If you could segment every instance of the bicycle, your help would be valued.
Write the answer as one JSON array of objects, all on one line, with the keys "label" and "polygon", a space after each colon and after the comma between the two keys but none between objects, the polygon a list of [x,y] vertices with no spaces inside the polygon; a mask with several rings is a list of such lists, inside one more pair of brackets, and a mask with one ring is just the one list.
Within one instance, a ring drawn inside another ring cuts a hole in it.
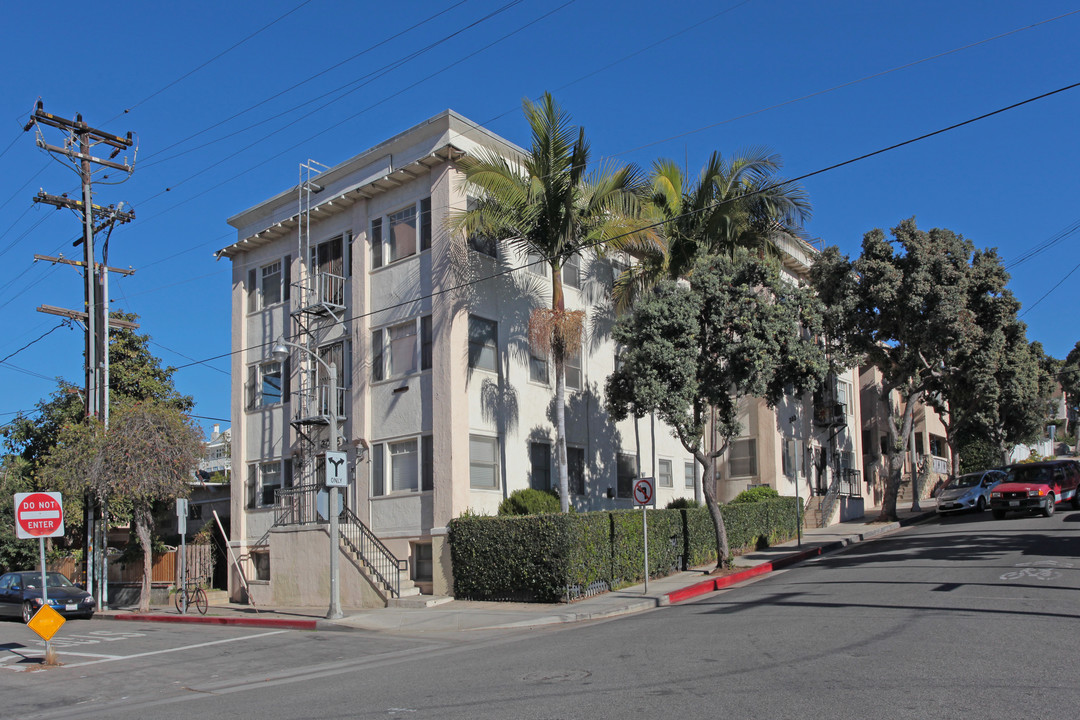
[{"label": "bicycle", "polygon": [[182,614],[184,613],[184,601],[186,597],[186,605],[189,609],[194,606],[200,614],[205,615],[208,607],[208,601],[206,593],[203,587],[207,578],[200,576],[191,581],[185,582],[183,589],[177,590],[174,596],[174,601],[177,611]]}]

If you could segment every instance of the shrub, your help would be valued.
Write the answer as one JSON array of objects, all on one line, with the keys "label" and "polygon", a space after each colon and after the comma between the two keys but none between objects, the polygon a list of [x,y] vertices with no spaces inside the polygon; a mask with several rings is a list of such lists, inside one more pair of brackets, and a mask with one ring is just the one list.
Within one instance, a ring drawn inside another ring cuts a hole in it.
[{"label": "shrub", "polygon": [[764,500],[773,499],[780,497],[778,492],[774,488],[767,486],[757,486],[746,490],[740,493],[732,501],[732,503],[746,503],[759,502]]},{"label": "shrub", "polygon": [[678,498],[668,503],[665,509],[680,509],[697,508],[702,506],[697,501],[691,498]]},{"label": "shrub", "polygon": [[530,488],[515,490],[510,496],[503,500],[498,509],[498,516],[515,515],[535,515],[547,513],[560,513],[560,501],[555,493],[542,491]]}]

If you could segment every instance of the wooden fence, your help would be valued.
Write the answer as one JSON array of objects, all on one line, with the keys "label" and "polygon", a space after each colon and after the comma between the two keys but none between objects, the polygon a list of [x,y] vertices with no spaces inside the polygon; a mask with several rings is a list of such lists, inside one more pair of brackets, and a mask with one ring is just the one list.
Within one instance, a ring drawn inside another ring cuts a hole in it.
[{"label": "wooden fence", "polygon": [[[152,583],[177,585],[180,581],[180,547],[165,553],[154,556],[152,560]],[[191,581],[201,576],[212,580],[215,564],[211,545],[187,545],[187,576]],[[108,575],[110,583],[128,583],[137,584],[142,582],[143,565],[141,557],[125,565],[115,560],[109,562]],[[62,573],[76,584],[85,585],[85,564],[76,557],[64,557],[47,563],[48,570]]]}]

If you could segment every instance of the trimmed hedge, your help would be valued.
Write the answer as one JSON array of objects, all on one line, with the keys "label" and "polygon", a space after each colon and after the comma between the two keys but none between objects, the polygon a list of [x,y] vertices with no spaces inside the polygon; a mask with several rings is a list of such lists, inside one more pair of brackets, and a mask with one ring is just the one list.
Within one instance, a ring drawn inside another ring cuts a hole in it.
[{"label": "trimmed hedge", "polygon": [[[450,521],[448,529],[456,597],[463,599],[554,602],[592,593],[599,587],[614,589],[642,581],[644,557],[641,513],[631,510],[531,516],[463,517]],[[715,536],[707,507],[648,511],[649,577],[663,576],[676,571],[716,561]],[[796,498],[783,498],[721,507],[733,554],[785,541],[796,535]]]}]

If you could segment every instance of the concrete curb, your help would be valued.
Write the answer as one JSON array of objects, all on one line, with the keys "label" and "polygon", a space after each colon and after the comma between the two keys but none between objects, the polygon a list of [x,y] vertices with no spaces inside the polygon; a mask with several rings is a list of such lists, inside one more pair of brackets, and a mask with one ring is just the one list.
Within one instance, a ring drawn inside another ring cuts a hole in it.
[{"label": "concrete curb", "polygon": [[304,630],[331,629],[328,627],[320,627],[320,621],[313,619],[305,619],[258,617],[193,616],[189,615],[120,613],[116,614],[96,614],[95,619],[107,619],[123,621],[176,623],[183,624],[226,625]]},{"label": "concrete curb", "polygon": [[926,512],[922,514],[906,518],[900,521],[884,524],[871,530],[795,553],[721,577],[712,578],[669,593],[661,597],[660,605],[666,605],[680,603],[708,593],[724,589],[758,576],[772,572],[843,548],[924,520],[934,516],[934,512]]}]

